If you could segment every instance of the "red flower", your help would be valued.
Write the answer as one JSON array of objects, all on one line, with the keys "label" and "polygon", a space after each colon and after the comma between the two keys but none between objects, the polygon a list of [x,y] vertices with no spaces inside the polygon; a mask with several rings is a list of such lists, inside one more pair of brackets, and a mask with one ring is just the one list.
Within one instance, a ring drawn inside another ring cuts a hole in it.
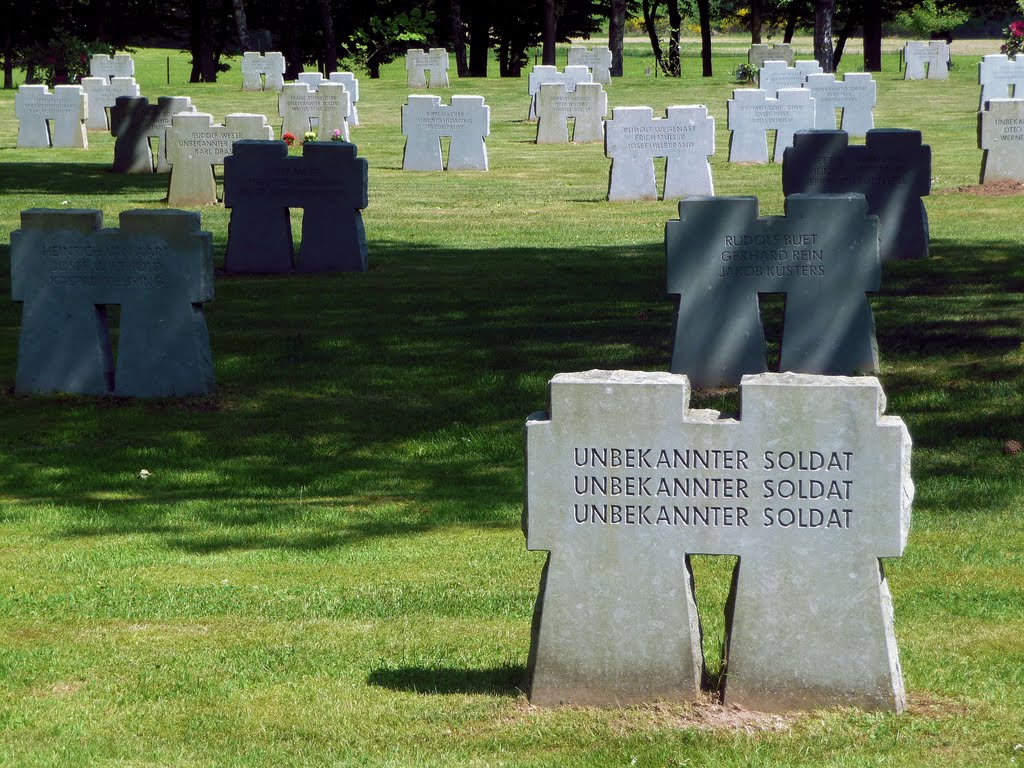
[{"label": "red flower", "polygon": [[1010,23],[1009,28],[1011,33],[1016,37],[1020,37],[1024,36],[1024,21],[1016,21]]},{"label": "red flower", "polygon": [[282,140],[284,140],[288,146],[292,146],[295,141],[295,137],[291,132],[287,132],[282,135]]}]

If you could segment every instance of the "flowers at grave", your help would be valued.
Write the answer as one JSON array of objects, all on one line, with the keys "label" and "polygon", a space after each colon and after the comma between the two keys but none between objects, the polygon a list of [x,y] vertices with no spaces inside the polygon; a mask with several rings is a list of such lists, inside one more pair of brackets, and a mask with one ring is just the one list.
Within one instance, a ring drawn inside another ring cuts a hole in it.
[{"label": "flowers at grave", "polygon": [[741,63],[735,73],[736,82],[745,83],[752,83],[756,80],[758,72],[757,68],[747,63]]},{"label": "flowers at grave", "polygon": [[1010,23],[1007,29],[1002,30],[1006,40],[1000,48],[1001,52],[1007,55],[1015,55],[1024,51],[1024,21],[1019,20]]},{"label": "flowers at grave", "polygon": [[317,136],[316,131],[313,130],[305,132],[303,138],[303,143],[315,141]]},{"label": "flowers at grave", "polygon": [[331,140],[334,141],[343,141],[340,129],[333,129]]},{"label": "flowers at grave", "polygon": [[282,135],[282,140],[284,140],[286,144],[290,147],[295,143],[296,137],[291,132],[287,132]]}]

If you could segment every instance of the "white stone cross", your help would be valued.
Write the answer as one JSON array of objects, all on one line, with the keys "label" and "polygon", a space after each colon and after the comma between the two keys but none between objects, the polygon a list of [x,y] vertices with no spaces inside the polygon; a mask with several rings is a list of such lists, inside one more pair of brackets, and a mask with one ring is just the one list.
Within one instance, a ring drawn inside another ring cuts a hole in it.
[{"label": "white stone cross", "polygon": [[108,80],[113,77],[134,77],[135,71],[134,61],[128,53],[118,53],[112,57],[105,54],[93,54],[90,59],[90,77],[103,77]]},{"label": "white stone cross", "polygon": [[359,98],[359,81],[352,72],[331,72],[329,78],[331,82],[339,82],[343,84],[350,96],[351,102],[351,111],[349,120],[350,126],[358,126],[359,124],[357,105]]},{"label": "white stone cross", "polygon": [[250,51],[243,53],[243,58],[241,64],[243,79],[243,91],[258,91],[267,90],[280,91],[284,83],[284,75],[286,68],[286,62],[282,52],[268,52],[264,54]]},{"label": "white stone cross", "polygon": [[767,61],[776,60],[786,61],[787,66],[793,66],[795,58],[795,52],[791,44],[759,44],[752,44],[748,52],[748,64],[759,70]]},{"label": "white stone cross", "polygon": [[568,66],[586,66],[591,70],[594,81],[604,84],[611,84],[610,70],[612,58],[611,50],[606,47],[596,46],[591,49],[581,46],[571,45],[568,52]]},{"label": "white stone cross", "polygon": [[82,78],[80,83],[88,97],[89,113],[85,123],[88,130],[109,131],[110,125],[107,110],[113,107],[118,96],[138,97],[140,93],[140,88],[133,77],[122,77],[114,76],[109,81],[101,77],[90,77]]},{"label": "white stone cross", "polygon": [[407,104],[402,106],[402,132],[407,137],[403,160],[403,170],[424,171],[440,171],[444,169],[440,141],[442,136],[451,136],[448,170],[489,170],[485,141],[489,133],[490,108],[485,105],[483,96],[456,95],[451,97],[451,106],[441,105],[439,97],[428,95],[409,95]]},{"label": "white stone cross", "polygon": [[172,166],[167,203],[172,207],[216,204],[216,182],[212,166],[223,165],[224,158],[231,154],[233,143],[241,139],[273,139],[273,130],[264,115],[239,113],[227,115],[224,125],[214,124],[212,115],[205,113],[180,113],[172,117],[171,126],[167,130],[167,159]]},{"label": "white stone cross", "polygon": [[821,67],[816,60],[797,60],[793,66],[788,66],[782,61],[766,61],[759,71],[758,78],[758,88],[765,91],[769,97],[776,98],[778,90],[785,88],[801,88],[807,75],[823,72]]},{"label": "white stone cross", "polygon": [[708,115],[706,106],[668,106],[665,118],[654,118],[651,107],[615,107],[612,112],[612,119],[605,123],[605,154],[612,159],[608,197],[609,201],[658,200],[653,157],[667,157],[664,199],[694,195],[714,195],[711,171],[707,158],[714,153],[715,119]]},{"label": "white stone cross", "polygon": [[[949,49],[948,42],[941,40],[930,41],[907,41],[904,49],[905,69],[904,80],[919,80],[923,79],[948,80]],[[927,75],[925,70],[927,64]]]},{"label": "white stone cross", "polygon": [[[338,129],[345,142],[349,140],[348,118],[351,108],[351,99],[343,83],[324,80],[319,73],[302,73],[300,77],[305,77],[305,81],[284,84],[279,97],[279,115],[283,118],[282,133],[291,133],[299,139],[316,125],[319,140],[330,140],[333,129]],[[314,81],[318,87],[311,86]]]},{"label": "white stone cross", "polygon": [[595,81],[589,68],[579,65],[567,66],[563,72],[559,72],[556,67],[549,65],[535,65],[528,77],[528,91],[531,99],[528,119],[533,120],[537,119],[537,96],[542,83],[564,83],[570,92],[574,91],[579,83],[591,83]]},{"label": "white stone cross", "polygon": [[604,141],[603,124],[607,109],[607,94],[600,83],[578,83],[574,91],[570,91],[564,83],[542,83],[537,98],[538,124],[536,144],[569,143],[567,120],[574,118],[573,143],[583,143]]},{"label": "white stone cross", "polygon": [[982,184],[999,179],[1006,179],[1024,183],[1024,98],[1016,99],[1000,99],[994,98],[986,101],[985,110],[979,113],[979,148],[984,150],[981,177]]},{"label": "white stone cross", "polygon": [[768,98],[763,90],[755,89],[738,89],[733,91],[733,98],[727,101],[728,125],[731,132],[728,162],[768,163],[767,130],[776,130],[774,161],[780,164],[785,147],[792,146],[794,133],[798,130],[811,130],[814,125],[815,104],[809,90],[801,88],[780,90],[777,98]]},{"label": "white stone cross", "polygon": [[910,474],[911,440],[901,418],[885,415],[885,396],[876,378],[783,373],[746,376],[741,383],[742,419],[689,408],[690,386],[685,376],[631,371],[592,371],[557,375],[549,383],[550,411],[532,414],[526,424],[526,506],[523,518],[528,550],[549,550],[535,613],[529,671],[531,704],[608,706],[699,698],[703,661],[689,554],[739,555],[727,620],[725,703],[763,711],[808,710],[839,705],[900,712],[906,703],[894,631],[892,601],[879,558],[901,556],[907,542],[914,489]]},{"label": "white stone cross", "polygon": [[60,147],[88,149],[88,141],[84,122],[88,116],[88,98],[81,85],[57,85],[51,93],[45,85],[20,85],[15,98],[15,113],[20,122],[16,147],[51,147],[51,133],[47,121],[53,121],[52,147]]},{"label": "white stone cross", "polygon": [[979,110],[983,110],[987,101],[996,98],[1024,98],[1024,57],[1018,56],[1010,58],[1003,54],[991,54],[983,56],[979,64],[979,83],[981,87]]},{"label": "white stone cross", "polygon": [[411,88],[423,88],[428,87],[427,72],[429,72],[429,86],[435,88],[450,87],[448,74],[449,62],[448,52],[443,48],[432,48],[428,50],[409,49],[406,54],[407,86]]},{"label": "white stone cross", "polygon": [[877,85],[870,73],[847,73],[842,80],[836,80],[834,73],[808,74],[803,87],[810,90],[815,103],[815,129],[833,130],[837,128],[835,113],[836,108],[842,108],[842,129],[852,136],[864,137],[873,126],[873,111],[877,98]]}]

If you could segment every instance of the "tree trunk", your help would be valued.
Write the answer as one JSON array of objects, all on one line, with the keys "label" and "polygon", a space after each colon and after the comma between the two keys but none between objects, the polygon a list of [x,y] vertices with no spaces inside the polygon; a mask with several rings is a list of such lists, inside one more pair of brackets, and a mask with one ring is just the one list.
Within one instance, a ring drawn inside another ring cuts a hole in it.
[{"label": "tree trunk", "polygon": [[752,44],[762,43],[761,32],[762,23],[761,4],[761,0],[751,0],[750,7],[750,20],[751,38]]},{"label": "tree trunk", "polygon": [[251,51],[251,47],[248,33],[244,0],[233,0],[234,13],[239,41],[242,51]]},{"label": "tree trunk", "polygon": [[556,5],[555,0],[544,0],[543,37],[542,63],[545,65],[556,65],[557,20]]},{"label": "tree trunk", "polygon": [[331,73],[337,71],[337,49],[333,21],[333,0],[320,0],[321,19],[323,28],[323,72],[326,77]]},{"label": "tree trunk", "polygon": [[841,60],[846,43],[858,26],[859,20],[858,14],[854,11],[851,11],[846,20],[840,32],[833,55],[833,71],[837,71]]},{"label": "tree trunk", "polygon": [[3,57],[4,55],[3,76],[3,89],[13,89],[14,48],[13,43],[13,36],[9,26],[4,36]]},{"label": "tree trunk", "polygon": [[680,41],[681,17],[678,0],[668,0],[668,12],[670,27],[668,62],[669,71],[672,76],[679,77],[681,73],[680,48]]},{"label": "tree trunk", "polygon": [[834,6],[834,0],[815,0],[814,49],[814,56],[824,72],[829,73],[834,72],[832,42],[832,22]]},{"label": "tree trunk", "polygon": [[867,2],[863,11],[863,32],[864,68],[865,72],[877,72],[882,70],[881,46],[882,42],[882,21],[880,9],[876,3]]},{"label": "tree trunk", "polygon": [[642,11],[645,28],[648,34],[657,67],[661,68],[663,72],[668,73],[656,28],[657,18],[657,7],[660,0],[642,0]]},{"label": "tree trunk", "polygon": [[466,43],[461,14],[461,0],[450,0],[449,7],[449,20],[451,40],[454,52],[458,77],[465,77],[469,75],[469,70],[467,62]]},{"label": "tree trunk", "polygon": [[626,11],[626,0],[611,0],[610,4],[609,25],[609,47],[612,53],[610,72],[612,76],[619,77],[623,76],[623,50],[624,30]]},{"label": "tree trunk", "polygon": [[701,43],[702,77],[713,77],[712,64],[711,31],[710,23],[709,0],[697,0],[697,4],[701,31]]},{"label": "tree trunk", "polygon": [[[794,0],[790,4],[786,24],[784,31],[783,44],[791,44],[800,12],[799,3]],[[867,0],[872,3],[875,0]]]},{"label": "tree trunk", "polygon": [[488,64],[490,40],[490,18],[484,5],[480,2],[474,10],[469,25],[470,36],[469,69],[469,77],[486,77]]}]

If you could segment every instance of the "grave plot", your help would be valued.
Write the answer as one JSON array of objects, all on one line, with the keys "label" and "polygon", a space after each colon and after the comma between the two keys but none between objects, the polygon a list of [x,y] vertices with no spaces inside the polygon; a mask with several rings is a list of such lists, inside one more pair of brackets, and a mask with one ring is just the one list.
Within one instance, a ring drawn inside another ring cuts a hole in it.
[{"label": "grave plot", "polygon": [[428,50],[409,49],[406,54],[407,85],[411,88],[445,88],[450,87],[448,72],[449,64],[449,55],[445,48],[432,48]]},{"label": "grave plot", "polygon": [[579,83],[595,83],[591,71],[583,65],[567,66],[564,72],[559,72],[556,67],[548,65],[535,65],[528,77],[528,91],[531,99],[528,120],[537,120],[537,96],[542,83],[558,83],[566,85],[568,92],[574,92]]},{"label": "grave plot", "polygon": [[905,129],[873,129],[868,131],[865,145],[850,145],[847,133],[840,131],[813,131],[797,133],[793,147],[786,150],[783,162],[782,177],[784,194],[861,193],[867,198],[869,213],[879,217],[880,252],[882,260],[925,258],[928,254],[928,218],[922,197],[929,195],[931,180],[931,149],[922,144],[921,132]]},{"label": "grave plot", "polygon": [[243,78],[242,91],[261,91],[265,90],[280,91],[284,84],[284,76],[286,69],[286,60],[281,52],[268,52],[264,54],[250,51],[243,53],[241,67]]},{"label": "grave plot", "polygon": [[1003,54],[985,55],[979,63],[979,83],[981,87],[979,110],[984,110],[987,100],[999,98],[1024,98],[1024,57],[1016,56],[1010,58]]},{"label": "grave plot", "polygon": [[110,130],[110,121],[106,110],[113,108],[118,97],[138,97],[140,93],[139,87],[133,78],[127,77],[113,77],[108,80],[100,77],[89,77],[81,79],[81,85],[88,98],[88,115],[86,121],[87,130],[104,131]]},{"label": "grave plot", "polygon": [[948,43],[943,40],[933,40],[929,41],[908,41],[904,48],[905,69],[904,80],[921,80],[925,79],[940,80],[948,80],[949,56],[949,50]]},{"label": "grave plot", "polygon": [[[29,84],[20,86],[15,97],[15,114],[19,121],[16,147],[58,147],[88,149],[88,141],[85,122],[88,116],[88,99],[81,85],[56,85],[52,92],[44,85]],[[53,125],[51,141],[51,121]]]},{"label": "grave plot", "polygon": [[134,78],[135,68],[134,61],[128,53],[118,53],[112,57],[105,54],[93,54],[90,59],[90,76],[103,78],[108,81],[114,77]]},{"label": "grave plot", "polygon": [[653,158],[666,157],[665,199],[692,195],[714,195],[709,158],[714,152],[714,118],[708,116],[706,106],[668,106],[665,118],[654,118],[651,107],[615,107],[611,118],[605,125],[605,155],[612,159],[608,197],[609,201],[658,200]]},{"label": "grave plot", "polygon": [[[316,142],[304,144],[302,157],[288,157],[286,144],[279,141],[240,141],[225,162],[224,180],[225,206],[231,210],[225,268],[230,273],[326,272],[331,271],[361,272],[367,270],[367,248],[361,213],[368,203],[368,168],[366,159],[357,157],[357,146],[346,142]],[[295,260],[289,208],[303,208],[301,252]]]},{"label": "grave plot", "polygon": [[680,296],[675,320],[671,372],[686,374],[693,386],[706,387],[738,384],[744,374],[767,372],[766,348],[759,309],[759,294],[782,293],[786,298],[779,370],[832,375],[877,371],[878,358],[873,317],[866,293],[879,291],[878,219],[870,215],[863,195],[793,195],[786,199],[786,216],[759,216],[756,197],[692,198],[679,202],[679,219],[667,222],[665,239],[669,293]]},{"label": "grave plot", "polygon": [[863,137],[874,127],[873,110],[877,100],[877,86],[870,73],[847,73],[842,80],[836,80],[834,73],[809,74],[802,86],[810,91],[815,103],[814,129],[835,130],[837,126],[835,112],[838,107],[842,109],[841,128],[851,136]]},{"label": "grave plot", "polygon": [[[119,173],[169,173],[171,168],[167,158],[167,142],[166,131],[170,126],[173,115],[180,113],[196,113],[190,97],[180,96],[171,97],[161,96],[156,104],[150,104],[146,97],[119,97],[111,110],[111,133],[115,138],[113,171]],[[154,138],[157,142],[157,151],[154,165],[154,154],[151,143]]]},{"label": "grave plot", "polygon": [[739,89],[733,91],[733,98],[727,101],[728,125],[730,131],[729,162],[768,163],[767,130],[776,131],[774,162],[781,162],[784,150],[792,144],[795,131],[813,129],[815,110],[814,102],[809,90],[802,89],[784,89],[778,92],[778,98],[769,98],[762,89]]},{"label": "grave plot", "polygon": [[407,137],[403,158],[403,170],[424,171],[443,171],[441,137],[450,137],[448,170],[489,170],[485,140],[490,131],[490,108],[485,105],[482,96],[452,96],[450,106],[441,105],[439,97],[428,95],[409,95],[407,104],[402,106],[402,133]]},{"label": "grave plot", "polygon": [[[102,212],[94,210],[58,210],[32,209],[21,213],[21,229],[12,233],[11,256],[12,299],[23,304],[15,387],[18,392],[45,393],[57,392],[132,397],[167,397],[210,393],[214,387],[214,371],[202,304],[213,300],[212,236],[201,231],[198,212],[141,210],[121,212],[119,228],[102,229]],[[121,305],[116,369],[108,326],[107,305]]]},{"label": "grave plot", "polygon": [[171,126],[166,130],[168,149],[167,155],[171,168],[168,197],[168,204],[172,206],[195,206],[216,204],[216,184],[213,167],[224,163],[224,159],[231,154],[234,142],[243,139],[273,139],[273,132],[265,116],[241,113],[227,115],[224,125],[214,124],[212,115],[204,113],[180,113],[172,117]]},{"label": "grave plot", "polygon": [[808,75],[823,72],[821,67],[816,60],[798,60],[791,66],[787,66],[785,62],[779,61],[768,61],[758,70],[758,89],[763,90],[770,98],[776,98],[780,89],[801,88]]},{"label": "grave plot", "polygon": [[549,551],[535,608],[528,671],[531,704],[603,706],[698,699],[704,662],[689,554],[739,555],[727,612],[725,703],[765,711],[809,710],[840,705],[899,712],[906,706],[890,594],[879,558],[900,557],[907,542],[914,489],[910,474],[911,440],[901,418],[884,415],[886,399],[877,379],[785,374],[746,376],[741,383],[742,418],[689,408],[691,386],[684,375],[630,371],[593,371],[557,375],[549,382],[550,410],[531,415],[526,424],[526,507],[522,521],[529,551]]},{"label": "grave plot", "polygon": [[304,81],[284,84],[278,100],[279,114],[283,119],[281,134],[291,133],[299,139],[307,132],[315,129],[320,140],[330,140],[334,130],[338,130],[341,138],[347,142],[350,136],[348,121],[351,110],[351,99],[343,83],[324,80],[320,73],[302,73],[299,77],[305,77]]},{"label": "grave plot", "polygon": [[752,44],[748,52],[748,64],[759,70],[769,61],[784,61],[787,66],[794,66],[795,52],[791,44],[778,43],[774,44],[759,44]]},{"label": "grave plot", "polygon": [[982,184],[996,180],[1005,179],[1024,183],[1024,99],[993,99],[986,102],[984,111],[979,113],[979,148],[984,150],[980,179]]},{"label": "grave plot", "polygon": [[542,83],[538,95],[538,123],[536,144],[569,143],[568,120],[574,119],[572,143],[600,142],[604,139],[603,127],[604,117],[607,112],[607,96],[600,83],[579,83],[571,93],[565,84]]},{"label": "grave plot", "polygon": [[584,46],[570,45],[568,53],[568,66],[585,66],[592,72],[593,80],[606,85],[611,83],[610,69],[612,57],[611,50],[606,47],[596,46],[589,49]]}]

